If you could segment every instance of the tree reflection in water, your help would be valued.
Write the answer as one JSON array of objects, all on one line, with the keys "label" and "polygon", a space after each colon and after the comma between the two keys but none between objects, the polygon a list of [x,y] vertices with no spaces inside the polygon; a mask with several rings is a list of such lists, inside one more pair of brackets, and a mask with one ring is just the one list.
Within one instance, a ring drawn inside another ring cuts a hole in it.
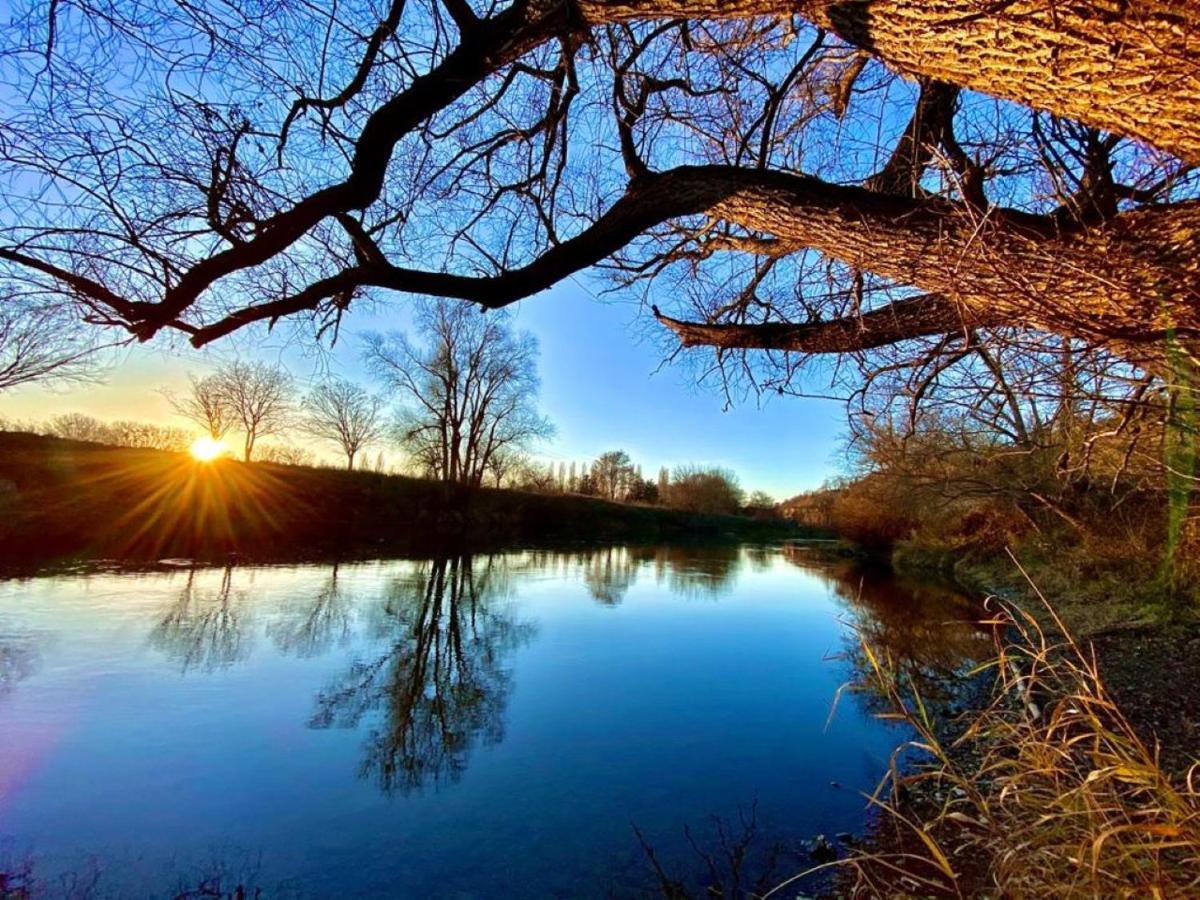
[{"label": "tree reflection in water", "polygon": [[579,554],[584,581],[590,594],[597,602],[607,606],[616,606],[622,602],[626,594],[636,581],[639,561],[630,547],[608,547]]},{"label": "tree reflection in water", "polygon": [[468,555],[423,562],[412,576],[397,579],[384,603],[382,625],[387,631],[392,645],[375,659],[357,662],[318,695],[312,727],[356,727],[370,714],[380,712],[380,720],[369,737],[361,775],[375,778],[384,791],[406,793],[428,784],[455,779],[464,771],[473,746],[495,744],[503,738],[503,713],[512,681],[505,657],[532,636],[533,626],[518,621],[507,599],[508,581],[504,559],[489,557],[480,565]]},{"label": "tree reflection in water", "polygon": [[27,678],[35,672],[41,659],[36,638],[32,633],[11,631],[0,623],[0,699],[13,690],[16,683]]},{"label": "tree reflection in water", "polygon": [[351,640],[354,617],[354,596],[339,583],[339,565],[334,564],[326,581],[310,602],[298,604],[286,611],[284,617],[270,626],[267,631],[281,651],[302,658],[314,658],[338,646],[347,646]]},{"label": "tree reflection in water", "polygon": [[185,585],[174,602],[164,613],[151,632],[150,643],[179,663],[184,673],[195,669],[209,673],[227,667],[249,656],[251,642],[245,609],[246,601],[245,591],[233,592],[233,567],[228,566],[223,570],[219,587],[215,590],[203,588],[197,582],[197,570],[190,570]]},{"label": "tree reflection in water", "polygon": [[652,549],[658,583],[665,579],[672,593],[692,597],[706,596],[714,598],[731,589],[743,562],[743,546],[727,543],[695,546],[681,545],[658,546]]},{"label": "tree reflection in water", "polygon": [[[885,568],[865,566],[852,561],[818,562],[801,548],[786,547],[786,557],[800,567],[822,573],[853,615],[852,628],[847,630],[844,655],[856,673],[865,673],[869,664],[863,650],[863,640],[876,650],[886,651],[897,674],[940,713],[958,705],[975,686],[969,672],[993,654],[992,631],[978,622],[985,616],[982,606],[945,583],[908,578]],[[886,704],[882,699],[866,693],[858,693],[870,712],[882,712]]]},{"label": "tree reflection in water", "polygon": [[[667,584],[672,593],[688,596],[705,595],[716,596],[729,588],[742,562],[742,547],[728,544],[659,546],[607,546],[566,551],[534,551],[530,560],[533,570],[552,571],[564,577],[578,572],[593,599],[604,606],[618,606],[643,572],[652,570],[657,584]],[[752,554],[757,549],[759,556],[768,556],[772,552],[763,548],[748,548],[748,557],[757,560]]]}]

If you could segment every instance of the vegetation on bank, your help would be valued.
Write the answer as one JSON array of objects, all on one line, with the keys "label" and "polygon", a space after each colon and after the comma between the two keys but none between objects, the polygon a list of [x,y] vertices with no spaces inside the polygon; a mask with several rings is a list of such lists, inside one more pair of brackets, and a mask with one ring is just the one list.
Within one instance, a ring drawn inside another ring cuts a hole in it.
[{"label": "vegetation on bank", "polygon": [[1195,722],[1200,720],[1200,699],[1177,687],[1194,679],[1200,573],[1200,533],[1190,492],[1194,459],[1181,466],[1171,447],[1194,439],[1192,422],[1180,419],[1172,402],[1113,411],[1097,404],[1086,418],[1069,399],[1056,395],[1048,401],[1009,399],[1005,429],[980,414],[915,413],[904,422],[885,416],[855,428],[854,475],[828,488],[785,501],[782,511],[795,521],[831,528],[869,555],[886,558],[897,570],[950,575],[978,597],[992,595],[988,624],[995,630],[996,657],[977,671],[995,676],[991,691],[971,689],[954,716],[930,703],[919,680],[876,637],[863,635],[864,689],[883,702],[885,716],[905,722],[914,732],[875,799],[880,816],[869,841],[842,860],[845,893],[857,896],[1189,896],[1200,890],[1200,802]]},{"label": "vegetation on bank", "polygon": [[1200,529],[1185,496],[1179,526],[1172,538],[1171,496],[1157,445],[1134,447],[1129,435],[1109,433],[1097,426],[1055,429],[1026,447],[933,418],[908,434],[881,428],[859,435],[857,475],[825,490],[790,499],[781,508],[795,522],[833,530],[871,554],[889,558],[898,568],[938,571],[981,593],[1000,593],[1038,607],[1012,559],[1017,559],[1074,630],[1088,634],[1166,620],[1192,620],[1200,592]]},{"label": "vegetation on bank", "polygon": [[[881,815],[871,839],[838,862],[846,892],[856,896],[1017,897],[1190,896],[1200,890],[1200,761],[1173,773],[1162,766],[1157,746],[1147,743],[1114,702],[1090,650],[1076,642],[1050,606],[1044,608],[1062,637],[1048,638],[1033,617],[1016,607],[995,603],[989,622],[995,633],[996,655],[978,671],[994,673],[995,687],[986,703],[949,724],[934,717],[920,685],[886,646],[863,634],[864,680],[856,687],[885,701],[888,717],[906,723],[915,737],[896,751],[891,770],[871,800]],[[897,761],[911,750],[922,755],[919,764],[904,766]]]},{"label": "vegetation on bank", "polygon": [[744,537],[804,533],[780,521],[761,521],[742,516],[705,515],[585,497],[482,488],[379,473],[237,462],[198,463],[186,454],[154,450],[118,448],[21,433],[0,433],[0,555],[9,566],[78,556],[153,559],[171,556],[213,558],[235,553],[254,558],[292,558],[316,555],[402,553],[453,542],[483,548],[508,543],[611,539],[671,539],[730,535]]}]

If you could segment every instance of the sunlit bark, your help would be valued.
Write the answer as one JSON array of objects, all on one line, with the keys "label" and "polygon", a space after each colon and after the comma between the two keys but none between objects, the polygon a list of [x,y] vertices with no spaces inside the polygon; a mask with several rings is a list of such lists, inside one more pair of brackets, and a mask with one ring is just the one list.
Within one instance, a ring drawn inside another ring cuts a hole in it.
[{"label": "sunlit bark", "polygon": [[1189,161],[1200,163],[1200,3],[1195,0],[1090,0],[1068,3],[1049,0],[825,0],[582,0],[579,6],[589,23],[672,16],[736,18],[764,15],[800,15],[907,74],[931,77],[1137,138]]}]

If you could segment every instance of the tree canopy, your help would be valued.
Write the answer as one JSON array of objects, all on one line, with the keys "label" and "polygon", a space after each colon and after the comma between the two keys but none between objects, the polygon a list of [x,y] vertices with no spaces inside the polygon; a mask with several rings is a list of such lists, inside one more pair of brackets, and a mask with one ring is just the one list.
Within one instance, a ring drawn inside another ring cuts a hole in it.
[{"label": "tree canopy", "polygon": [[200,346],[257,322],[305,321],[325,335],[366,296],[430,295],[501,307],[596,266],[626,291],[643,291],[656,316],[685,345],[713,346],[720,366],[735,364],[781,388],[810,354],[868,354],[895,347],[927,377],[967,358],[972,373],[988,368],[974,351],[999,335],[1056,353],[1062,341],[1141,371],[1163,373],[1176,350],[1190,358],[1200,325],[1200,209],[1193,166],[1200,161],[1200,4],[1192,0],[1053,2],[758,0],[549,0],[344,3],[333,9],[282,0],[200,8],[153,0],[135,5],[85,1],[65,4],[16,3],[0,52],[5,99],[0,163],[7,187],[0,224],[1,277],[29,296],[68,298],[93,321],[123,328],[143,339],[174,330]]}]

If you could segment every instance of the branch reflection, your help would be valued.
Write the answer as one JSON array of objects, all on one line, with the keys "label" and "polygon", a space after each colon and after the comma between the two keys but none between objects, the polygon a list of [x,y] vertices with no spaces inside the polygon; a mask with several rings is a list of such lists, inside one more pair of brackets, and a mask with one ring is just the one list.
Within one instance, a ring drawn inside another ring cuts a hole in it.
[{"label": "branch reflection", "polygon": [[[970,670],[993,654],[992,631],[979,623],[984,613],[982,606],[948,584],[909,578],[888,569],[868,566],[849,560],[821,561],[806,553],[803,548],[786,547],[785,556],[799,567],[821,573],[852,614],[857,633],[847,633],[845,656],[856,672],[865,672],[868,664],[862,649],[862,640],[887,652],[898,674],[928,702],[952,713],[973,685]],[[870,711],[879,712],[875,698],[859,693]]]},{"label": "branch reflection", "polygon": [[31,676],[38,668],[41,658],[36,636],[32,633],[12,631],[0,624],[0,699],[11,692],[17,683]]}]

